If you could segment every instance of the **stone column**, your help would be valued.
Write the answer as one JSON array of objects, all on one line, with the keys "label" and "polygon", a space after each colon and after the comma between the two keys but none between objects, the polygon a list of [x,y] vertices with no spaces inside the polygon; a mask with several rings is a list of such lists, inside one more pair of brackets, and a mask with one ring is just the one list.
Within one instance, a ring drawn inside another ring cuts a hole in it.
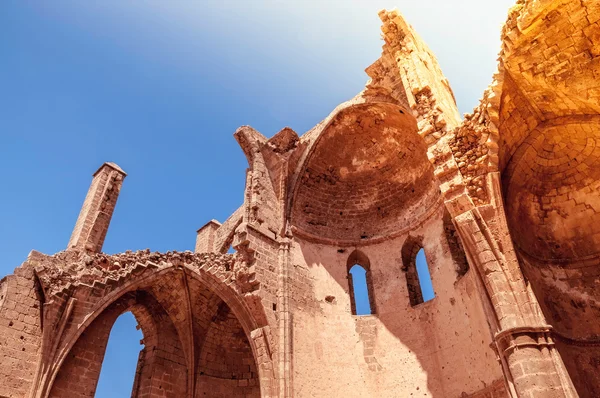
[{"label": "stone column", "polygon": [[[562,360],[555,347],[551,334],[551,327],[546,322],[540,310],[539,305],[529,286],[525,282],[510,237],[500,194],[499,173],[489,173],[488,178],[488,191],[492,199],[490,204],[472,208],[454,216],[454,220],[472,266],[479,274],[486,288],[487,294],[495,313],[497,330],[494,337],[497,351],[502,362],[511,397],[574,397],[578,396]],[[457,207],[449,203],[448,208],[456,211]]]},{"label": "stone column", "polygon": [[289,309],[289,278],[290,256],[290,249],[291,243],[289,238],[284,238],[280,244],[279,251],[278,294],[277,300],[279,351],[278,358],[279,396],[282,398],[293,397],[292,368],[292,344],[291,340],[292,336],[292,314]]},{"label": "stone column", "polygon": [[84,202],[71,237],[67,247],[68,250],[85,250],[91,252],[97,253],[101,252],[103,244],[123,181],[127,174],[117,165],[113,163],[104,163],[93,175],[93,179]]},{"label": "stone column", "polygon": [[201,228],[197,230],[197,235],[195,247],[195,253],[206,253],[215,251],[215,237],[216,231],[220,228],[221,224],[215,220],[211,220]]}]

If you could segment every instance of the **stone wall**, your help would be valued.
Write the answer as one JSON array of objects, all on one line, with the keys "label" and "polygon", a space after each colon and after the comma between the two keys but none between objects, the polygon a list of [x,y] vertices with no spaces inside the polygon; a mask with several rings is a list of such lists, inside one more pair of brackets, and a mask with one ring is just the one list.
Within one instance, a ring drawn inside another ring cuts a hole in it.
[{"label": "stone wall", "polygon": [[17,268],[14,274],[4,277],[0,282],[0,396],[13,397],[26,397],[31,387],[39,361],[42,327],[43,302],[40,297],[39,286],[36,280],[33,270]]},{"label": "stone wall", "polygon": [[292,305],[294,316],[294,392],[299,396],[370,396],[385,397],[412,396],[449,397],[470,396],[502,379],[502,370],[494,350],[482,302],[483,292],[473,271],[461,277],[458,273],[443,231],[442,211],[438,211],[421,226],[410,231],[411,236],[421,235],[436,295],[431,301],[412,306],[409,299],[401,251],[405,240],[411,238],[406,234],[383,243],[361,246],[360,251],[369,259],[373,285],[372,292],[376,311],[373,315],[353,316],[347,262],[353,249],[298,240],[294,242],[292,250],[294,268]]}]

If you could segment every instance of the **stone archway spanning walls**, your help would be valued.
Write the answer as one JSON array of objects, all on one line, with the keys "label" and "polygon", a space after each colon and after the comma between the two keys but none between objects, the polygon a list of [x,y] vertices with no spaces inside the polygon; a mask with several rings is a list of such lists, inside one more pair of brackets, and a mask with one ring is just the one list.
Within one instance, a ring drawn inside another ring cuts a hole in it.
[{"label": "stone archway spanning walls", "polygon": [[[374,96],[370,88],[377,83],[371,82],[363,93],[338,107],[321,123],[301,138],[298,147],[303,151],[296,164],[288,186],[287,220],[292,237],[290,253],[290,306],[292,312],[294,389],[299,395],[332,394],[346,395],[407,396],[413,393],[437,397],[506,394],[502,371],[489,344],[493,341],[486,318],[492,312],[476,272],[464,274],[447,240],[440,185],[456,196],[467,191],[449,150],[443,151],[453,125],[436,106],[437,102],[430,88],[419,91],[418,101],[412,109],[398,95],[380,88]],[[414,308],[410,306],[402,268],[401,249],[409,234],[427,235],[427,248],[439,297]],[[367,283],[375,312],[372,316],[352,316],[351,289],[347,274],[348,261],[355,249],[368,254],[373,275]],[[322,363],[333,369],[343,366],[344,373],[324,374],[310,366],[314,362]],[[467,356],[460,342],[472,342]],[[323,331],[316,336],[314,330]]]},{"label": "stone archway spanning walls", "polygon": [[[246,297],[240,293],[241,286],[248,281],[248,266],[240,256],[210,254],[137,252],[111,256],[76,252],[64,252],[50,257],[33,252],[22,268],[34,268],[45,294],[42,341],[38,370],[31,386],[30,397],[74,396],[81,397],[93,396],[109,332],[117,316],[128,310],[134,314],[144,335],[145,348],[141,353],[132,396],[202,396],[207,390],[215,397],[241,396],[270,397],[275,396],[271,361],[270,332],[256,306],[250,309],[257,297]],[[154,375],[150,378],[143,377],[150,372]],[[155,377],[158,372],[166,377]]]},{"label": "stone archway spanning walls", "polygon": [[[335,395],[409,396],[415,394],[437,397],[502,395],[506,393],[501,366],[489,345],[493,341],[486,317],[494,316],[476,271],[465,274],[460,254],[452,250],[461,248],[455,236],[447,237],[448,229],[440,189],[453,183],[452,196],[466,191],[451,154],[443,151],[452,125],[436,107],[436,100],[430,89],[420,90],[419,102],[412,110],[391,94],[371,96],[369,83],[365,92],[336,108],[331,115],[300,139],[299,147],[306,146],[289,184],[288,222],[292,235],[291,252],[290,304],[293,314],[293,345],[294,391],[300,395],[315,396],[319,390],[326,396]],[[410,234],[424,235],[437,297],[431,302],[410,306],[401,255],[403,244]],[[356,250],[367,254],[370,272],[367,285],[375,312],[369,316],[352,316],[351,284],[346,272]],[[343,367],[344,373],[324,374],[311,366],[315,361],[333,369]],[[427,154],[439,156],[441,150],[446,157],[432,160]],[[433,123],[438,123],[438,130],[426,129]],[[435,175],[436,166],[445,171]],[[471,343],[468,349],[460,346],[467,342]],[[434,110],[439,113],[435,116],[427,114]],[[314,329],[323,331],[315,336]]]},{"label": "stone archway spanning walls", "polygon": [[[94,320],[86,326],[70,349],[68,343],[64,351],[66,355],[59,366],[48,397],[94,397],[102,365],[109,334],[117,317],[127,311],[132,311],[142,332],[145,347],[140,352],[132,393],[132,397],[162,396],[167,397],[186,396],[186,380],[188,372],[181,342],[177,331],[170,317],[155,298],[144,289],[126,293],[102,310],[98,316],[90,316]],[[153,373],[163,377],[152,377]]]}]

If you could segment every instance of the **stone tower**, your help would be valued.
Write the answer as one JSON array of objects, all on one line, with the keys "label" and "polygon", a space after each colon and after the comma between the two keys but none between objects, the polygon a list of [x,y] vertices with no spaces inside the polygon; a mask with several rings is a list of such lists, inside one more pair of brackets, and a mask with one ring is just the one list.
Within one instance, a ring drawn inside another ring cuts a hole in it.
[{"label": "stone tower", "polygon": [[[25,263],[0,282],[0,397],[93,397],[111,327],[120,313],[132,311],[144,336],[132,397],[589,397],[600,396],[600,85],[600,2],[589,0],[518,0],[503,29],[498,71],[476,110],[461,121],[450,86],[431,51],[396,11],[382,11],[383,55],[365,70],[370,78],[363,92],[337,107],[326,119],[301,136],[287,127],[269,139],[247,125],[234,133],[249,162],[243,205],[223,223],[213,220],[198,230],[195,252],[102,254],[101,249],[125,173],[117,166],[107,162],[95,175],[67,249],[51,256],[32,251]],[[425,302],[416,258],[424,252],[436,297]],[[364,282],[370,314],[359,314],[355,289]],[[350,273],[357,266],[363,270],[364,281]]]}]

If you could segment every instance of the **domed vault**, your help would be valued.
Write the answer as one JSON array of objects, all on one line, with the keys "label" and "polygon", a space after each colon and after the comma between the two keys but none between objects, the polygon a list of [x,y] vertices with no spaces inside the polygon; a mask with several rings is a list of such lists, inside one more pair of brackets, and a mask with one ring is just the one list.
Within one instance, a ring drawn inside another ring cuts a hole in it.
[{"label": "domed vault", "polygon": [[406,111],[393,104],[361,104],[343,109],[336,114],[316,139],[302,167],[295,191],[291,214],[291,222],[297,233],[316,239],[353,243],[387,237],[398,233],[422,219],[437,202],[439,190],[433,174],[433,168],[427,157],[425,144],[417,132],[416,120]]}]

